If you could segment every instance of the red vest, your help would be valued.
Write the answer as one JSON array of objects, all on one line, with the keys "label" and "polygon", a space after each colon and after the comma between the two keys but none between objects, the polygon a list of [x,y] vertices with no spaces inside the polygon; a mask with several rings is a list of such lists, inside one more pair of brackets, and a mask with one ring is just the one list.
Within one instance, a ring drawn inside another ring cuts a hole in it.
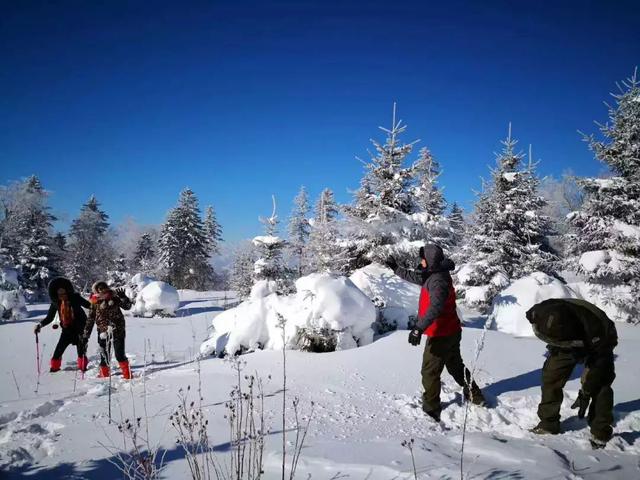
[{"label": "red vest", "polygon": [[[423,333],[430,337],[438,337],[447,336],[455,334],[461,330],[461,324],[456,309],[456,294],[452,284],[450,284],[448,296],[446,300],[444,309],[431,325],[429,325]],[[430,305],[430,296],[428,290],[422,286],[419,301],[418,318],[424,316]]]}]

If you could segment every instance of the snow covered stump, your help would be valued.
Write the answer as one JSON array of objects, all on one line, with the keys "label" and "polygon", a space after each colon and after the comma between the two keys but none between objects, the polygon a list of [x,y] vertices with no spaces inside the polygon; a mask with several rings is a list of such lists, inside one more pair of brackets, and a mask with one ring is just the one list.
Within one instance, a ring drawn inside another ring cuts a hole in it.
[{"label": "snow covered stump", "polygon": [[[215,353],[219,355],[232,354],[261,348],[272,349],[282,349],[284,340],[286,348],[318,351],[343,350],[372,343],[374,333],[371,327],[376,317],[375,306],[347,277],[324,273],[316,273],[298,279],[295,284],[297,293],[285,296],[276,294],[276,282],[263,280],[255,284],[248,299],[235,308],[222,312],[213,321],[213,334],[200,347],[201,354],[208,355]],[[285,319],[284,338],[279,315]]]}]

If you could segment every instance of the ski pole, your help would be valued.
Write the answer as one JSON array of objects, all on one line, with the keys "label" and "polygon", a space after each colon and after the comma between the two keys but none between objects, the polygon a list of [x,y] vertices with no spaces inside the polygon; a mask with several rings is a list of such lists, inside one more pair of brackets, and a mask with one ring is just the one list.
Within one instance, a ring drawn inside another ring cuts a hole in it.
[{"label": "ski pole", "polygon": [[111,423],[111,400],[112,380],[111,357],[112,335],[113,329],[110,324],[107,329],[107,363],[109,370],[109,382],[108,403],[108,407],[109,423]]},{"label": "ski pole", "polygon": [[41,374],[40,359],[40,355],[39,340],[38,333],[35,333],[36,350],[37,370],[38,378],[39,378]]}]

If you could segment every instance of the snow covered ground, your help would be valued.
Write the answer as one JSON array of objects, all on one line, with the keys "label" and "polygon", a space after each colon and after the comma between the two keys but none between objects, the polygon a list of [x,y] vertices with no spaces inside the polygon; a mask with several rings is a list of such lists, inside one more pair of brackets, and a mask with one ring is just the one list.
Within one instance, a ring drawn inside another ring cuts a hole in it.
[{"label": "snow covered ground", "polygon": [[[459,389],[446,373],[443,377],[443,423],[439,426],[423,415],[419,405],[421,347],[410,347],[404,330],[380,337],[362,348],[322,354],[287,351],[288,397],[299,396],[301,413],[309,412],[311,401],[315,402],[315,411],[297,477],[368,479],[414,478],[410,453],[401,443],[413,437],[416,468],[420,478],[458,478],[464,409],[461,405]],[[544,345],[535,338],[516,338],[502,332],[488,331],[478,364],[478,379],[490,402],[489,408],[470,407],[464,470],[468,478],[595,478],[618,479],[640,478],[640,372],[637,360],[640,347],[640,328],[618,323],[619,341],[615,389],[615,437],[603,451],[593,451],[588,444],[588,429],[569,407],[579,388],[579,371],[567,386],[563,412],[563,435],[542,438],[527,431],[535,425]],[[43,372],[37,385],[33,321],[45,314],[46,305],[31,305],[29,320],[0,325],[0,478],[89,478],[94,480],[122,478],[109,462],[110,454],[101,444],[121,444],[116,426],[107,422],[107,381],[95,378],[96,348],[94,337],[90,348],[92,367],[83,381],[75,375],[75,352],[67,349],[61,373],[49,374],[47,362],[59,334],[47,327],[41,334]],[[114,376],[113,415],[116,420],[143,415],[143,400],[145,387],[151,436],[167,448],[165,478],[188,478],[188,469],[167,418],[177,404],[178,388],[197,385],[196,363],[190,361],[204,339],[212,319],[220,310],[220,293],[181,292],[181,304],[175,318],[127,318],[127,351],[137,378],[127,384]],[[281,438],[280,420],[282,352],[265,350],[243,355],[246,374],[257,372],[265,381],[267,420],[271,431],[267,439],[265,464],[266,478],[279,478]],[[209,420],[209,435],[219,457],[224,458],[229,439],[224,404],[234,383],[234,374],[227,360],[208,358],[200,362],[204,401]],[[463,333],[463,355],[470,364],[482,329],[466,328]],[[145,351],[147,367],[146,385],[142,380]]]}]

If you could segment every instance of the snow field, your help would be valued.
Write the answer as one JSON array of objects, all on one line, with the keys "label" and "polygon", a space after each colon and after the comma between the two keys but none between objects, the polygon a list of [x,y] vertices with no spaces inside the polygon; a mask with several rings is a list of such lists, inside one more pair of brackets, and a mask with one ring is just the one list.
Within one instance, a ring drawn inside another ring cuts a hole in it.
[{"label": "snow field", "polygon": [[[354,478],[412,478],[411,457],[400,442],[413,438],[418,478],[459,478],[459,454],[465,408],[460,401],[460,389],[447,374],[443,373],[443,423],[436,424],[424,416],[420,407],[420,365],[423,348],[408,345],[405,330],[388,334],[361,348],[318,354],[288,350],[288,400],[299,397],[301,415],[307,415],[315,401],[315,411],[297,477],[330,478],[338,474]],[[488,331],[477,367],[477,378],[489,401],[489,408],[469,407],[464,471],[472,478],[588,478],[627,479],[637,476],[637,459],[640,452],[640,406],[637,386],[640,382],[637,360],[640,332],[629,325],[621,325],[614,387],[616,408],[615,437],[603,452],[590,450],[588,429],[569,407],[579,388],[579,371],[567,385],[562,412],[565,434],[543,438],[527,431],[535,425],[544,343],[532,338],[515,338],[502,332]],[[0,324],[0,467],[7,478],[117,478],[117,474],[108,461],[110,454],[99,444],[118,443],[122,440],[107,418],[108,383],[96,378],[95,337],[90,348],[92,369],[73,389],[75,352],[67,350],[64,359],[65,370],[56,374],[42,373],[37,396],[32,326],[31,322]],[[167,420],[176,405],[178,388],[197,387],[197,364],[189,362],[207,332],[213,316],[218,315],[220,301],[210,294],[181,291],[182,302],[175,318],[127,318],[127,350],[136,379],[130,383],[113,377],[112,403],[115,420],[143,416],[145,390],[151,437],[168,450],[165,478],[186,478],[188,470]],[[271,433],[266,438],[265,478],[279,477],[281,440],[280,427],[282,351],[262,350],[241,356],[246,374],[257,373],[265,382],[266,421]],[[210,423],[209,436],[218,456],[224,457],[229,439],[224,404],[234,383],[234,374],[227,360],[208,358],[200,362],[204,408]],[[481,329],[464,328],[462,354],[469,367]],[[58,334],[46,328],[41,335],[45,367]],[[293,413],[287,406],[288,441],[293,441]],[[29,307],[34,319],[43,315],[44,305]],[[141,378],[146,352],[148,372],[144,383]],[[20,395],[13,382],[12,370],[19,381]]]}]

